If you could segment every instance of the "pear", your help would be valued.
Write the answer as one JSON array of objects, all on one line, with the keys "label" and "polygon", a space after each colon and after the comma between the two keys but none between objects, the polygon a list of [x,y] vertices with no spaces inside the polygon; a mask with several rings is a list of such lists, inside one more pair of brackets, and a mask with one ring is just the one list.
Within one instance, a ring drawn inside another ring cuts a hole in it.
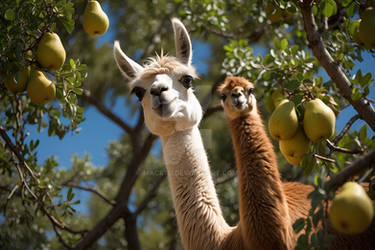
[{"label": "pear", "polygon": [[293,137],[297,131],[298,127],[298,119],[294,105],[292,101],[287,100],[283,100],[271,115],[271,116],[268,122],[268,127],[271,135],[274,139],[278,140],[282,140],[289,139]]},{"label": "pear", "polygon": [[48,32],[42,36],[40,41],[36,52],[37,60],[42,67],[49,69],[57,70],[61,68],[65,61],[66,53],[61,41],[59,37],[56,33]]},{"label": "pear", "polygon": [[83,27],[87,34],[92,35],[99,35],[104,34],[107,30],[109,26],[109,21],[108,17],[104,11],[103,11],[99,2],[95,1],[89,1],[84,11],[82,25],[83,23]]},{"label": "pear", "polygon": [[25,91],[27,83],[29,79],[30,75],[30,65],[19,72],[15,74],[5,76],[4,81],[5,87],[10,91],[13,93],[17,93]]},{"label": "pear", "polygon": [[279,143],[279,147],[281,152],[288,162],[293,165],[299,165],[304,154],[306,154],[309,150],[309,142],[310,142],[306,136],[305,135],[303,129],[299,127],[295,135],[290,139],[284,140],[280,140]]},{"label": "pear", "polygon": [[316,142],[320,142],[327,139],[333,135],[335,128],[335,114],[324,102],[319,99],[315,99],[307,102],[305,106],[305,111],[303,119],[303,124],[304,130],[307,136],[311,141]]},{"label": "pear", "polygon": [[355,182],[346,182],[342,187],[341,191],[335,196],[333,200],[329,211],[329,215],[333,228],[342,233],[349,234],[359,234],[365,231],[370,225],[373,219],[374,215],[374,210],[373,203],[365,191],[362,186]]},{"label": "pear", "polygon": [[54,99],[56,93],[56,89],[55,85],[48,77],[45,73],[39,70],[35,69],[34,68],[31,72],[30,76],[30,80],[27,87],[27,93],[32,103],[37,105],[42,106],[47,103]]},{"label": "pear", "polygon": [[371,7],[370,7],[361,13],[361,21],[359,27],[359,36],[360,40],[364,43],[366,48],[375,48],[375,8]]}]

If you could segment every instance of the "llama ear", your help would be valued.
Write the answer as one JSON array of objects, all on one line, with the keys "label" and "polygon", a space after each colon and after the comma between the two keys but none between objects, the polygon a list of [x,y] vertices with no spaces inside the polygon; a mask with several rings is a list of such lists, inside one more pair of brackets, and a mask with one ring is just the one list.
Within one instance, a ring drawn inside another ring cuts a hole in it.
[{"label": "llama ear", "polygon": [[192,46],[190,38],[188,33],[185,27],[182,22],[178,19],[176,18],[172,18],[172,22],[174,33],[175,41],[176,53],[176,57],[183,63],[189,65],[191,64],[192,56]]},{"label": "llama ear", "polygon": [[134,61],[125,54],[121,49],[120,45],[118,41],[116,41],[115,40],[113,49],[114,57],[118,67],[127,78],[132,79],[136,77],[137,73],[143,70],[143,67],[136,62]]}]

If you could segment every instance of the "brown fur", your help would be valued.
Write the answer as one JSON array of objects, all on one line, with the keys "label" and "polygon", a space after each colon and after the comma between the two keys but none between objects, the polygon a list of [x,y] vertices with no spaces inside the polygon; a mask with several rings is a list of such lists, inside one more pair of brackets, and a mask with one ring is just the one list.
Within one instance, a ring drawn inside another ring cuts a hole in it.
[{"label": "brown fur", "polygon": [[[245,249],[293,249],[300,234],[293,233],[292,225],[299,218],[307,218],[312,203],[307,198],[308,194],[314,190],[312,186],[294,182],[282,183],[273,147],[265,131],[263,123],[255,106],[250,110],[239,111],[229,105],[228,100],[223,104],[229,125],[234,148],[239,181],[240,203],[240,227],[241,236],[235,235],[239,240],[244,240]],[[362,234],[354,236],[339,234],[329,225],[329,233],[334,233],[335,237],[331,244],[329,249],[375,249],[375,220],[368,230]],[[233,89],[238,88],[247,89],[254,86],[243,77],[227,77],[223,84],[218,87],[219,93],[225,93],[228,97]]]}]

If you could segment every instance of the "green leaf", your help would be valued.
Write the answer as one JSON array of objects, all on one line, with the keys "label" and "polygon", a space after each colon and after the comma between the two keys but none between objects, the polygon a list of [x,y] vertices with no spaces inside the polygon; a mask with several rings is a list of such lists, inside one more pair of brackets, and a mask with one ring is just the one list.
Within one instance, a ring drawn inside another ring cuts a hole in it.
[{"label": "green leaf", "polygon": [[69,62],[72,69],[74,70],[76,66],[74,61],[71,57],[69,61]]},{"label": "green leaf", "polygon": [[13,9],[10,9],[6,10],[6,11],[4,15],[4,18],[9,21],[13,21],[15,18],[15,13]]},{"label": "green leaf", "polygon": [[366,74],[360,79],[359,80],[360,85],[363,87],[370,84],[371,83],[371,79],[372,77],[371,73],[368,73]]},{"label": "green leaf", "polygon": [[280,43],[280,46],[281,50],[285,50],[286,49],[288,45],[288,41],[286,39],[282,39]]},{"label": "green leaf", "polygon": [[74,198],[75,194],[73,192],[71,186],[68,191],[67,196],[68,201],[70,201]]},{"label": "green leaf", "polygon": [[322,11],[323,15],[328,18],[329,17],[336,14],[337,10],[337,6],[335,1],[333,0],[324,0],[326,1],[322,1],[323,8]]},{"label": "green leaf", "polygon": [[293,224],[293,228],[296,233],[299,233],[305,226],[305,220],[304,218],[300,218],[296,220]]},{"label": "green leaf", "polygon": [[300,81],[296,80],[291,80],[289,81],[288,81],[284,84],[285,88],[292,90],[294,90],[300,87]]},{"label": "green leaf", "polygon": [[352,89],[352,93],[351,97],[354,101],[358,100],[362,98],[362,94],[358,88],[354,88]]},{"label": "green leaf", "polygon": [[366,125],[363,125],[360,130],[359,135],[361,141],[365,141],[367,137],[367,129]]},{"label": "green leaf", "polygon": [[78,95],[82,95],[83,91],[83,89],[81,88],[75,88],[73,89],[72,89],[74,93],[76,93]]}]

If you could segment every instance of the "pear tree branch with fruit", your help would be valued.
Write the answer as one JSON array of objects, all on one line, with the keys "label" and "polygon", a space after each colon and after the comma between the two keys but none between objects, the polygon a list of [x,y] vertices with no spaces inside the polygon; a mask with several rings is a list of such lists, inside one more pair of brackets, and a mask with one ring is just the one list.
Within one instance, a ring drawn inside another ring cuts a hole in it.
[{"label": "pear tree branch with fruit", "polygon": [[[278,142],[280,151],[288,164],[302,166],[305,176],[314,176],[315,191],[309,195],[312,200],[311,218],[307,220],[301,219],[295,223],[294,228],[296,232],[306,229],[299,239],[299,247],[305,248],[314,246],[318,247],[327,246],[331,240],[327,232],[326,219],[329,215],[332,221],[339,231],[345,233],[360,233],[367,229],[369,224],[353,225],[358,231],[347,231],[336,224],[336,205],[331,213],[326,205],[330,199],[336,201],[334,192],[347,181],[373,182],[374,168],[373,149],[375,145],[368,136],[367,129],[375,130],[375,109],[367,97],[373,79],[370,72],[365,74],[360,70],[351,77],[355,61],[362,61],[361,52],[366,51],[372,54],[375,47],[375,38],[369,34],[374,33],[374,4],[370,1],[335,1],[331,0],[317,1],[310,0],[284,1],[280,0],[264,6],[264,10],[269,28],[274,35],[268,52],[264,55],[255,55],[251,45],[244,39],[231,39],[224,47],[226,54],[223,64],[223,71],[228,74],[245,76],[266,90],[263,101],[263,106],[270,114],[268,126],[271,137]],[[342,109],[349,104],[357,112],[340,134],[336,135],[335,127],[336,119]],[[350,128],[359,118],[366,122],[358,132],[351,132]],[[331,79],[325,81],[318,71],[321,66]],[[369,215],[365,220],[372,222],[373,210],[368,208],[363,216]],[[365,204],[370,204],[367,192],[361,192]],[[324,227],[316,232],[311,230],[321,222]],[[358,11],[362,21],[355,20],[355,15]],[[257,26],[265,25],[259,19]],[[349,184],[349,190],[358,188]],[[311,48],[312,56],[306,48]],[[278,30],[285,28],[288,32]],[[343,197],[338,195],[337,200]],[[349,218],[348,225],[352,224]],[[373,192],[370,187],[369,194]],[[289,44],[292,39],[293,45]]]},{"label": "pear tree branch with fruit", "polygon": [[39,213],[47,218],[56,230],[62,230],[68,232],[72,235],[86,233],[85,229],[80,230],[72,229],[64,223],[62,217],[74,213],[73,205],[78,204],[80,200],[73,200],[74,195],[70,189],[66,197],[62,198],[62,189],[50,173],[57,164],[53,156],[49,157],[45,163],[38,162],[37,151],[40,140],[32,140],[28,138],[30,126],[36,127],[35,131],[47,130],[49,136],[57,136],[61,139],[70,131],[74,132],[83,118],[83,107],[79,106],[77,96],[82,94],[81,84],[86,78],[86,66],[80,63],[79,59],[73,59],[66,53],[63,42],[57,32],[61,33],[65,36],[72,32],[74,25],[73,15],[74,11],[73,2],[62,1],[2,1],[0,8],[4,14],[0,20],[2,29],[0,36],[0,81],[1,95],[0,104],[2,108],[1,125],[2,158],[7,161],[2,163],[0,167],[2,171],[6,169],[9,173],[6,183],[11,182],[18,183],[12,191],[4,207],[4,214],[12,209],[13,203],[21,201],[26,214],[28,223]]}]

